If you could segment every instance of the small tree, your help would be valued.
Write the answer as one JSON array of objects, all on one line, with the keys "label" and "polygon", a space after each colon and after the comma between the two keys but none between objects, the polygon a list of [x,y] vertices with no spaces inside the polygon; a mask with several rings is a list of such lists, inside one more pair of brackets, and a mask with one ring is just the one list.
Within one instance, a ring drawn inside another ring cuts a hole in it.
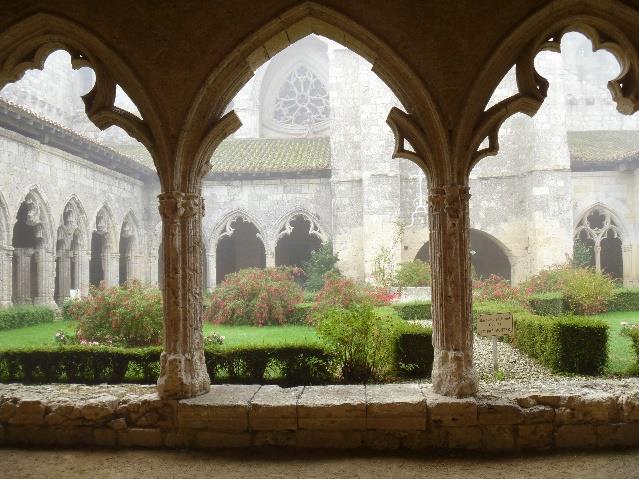
[{"label": "small tree", "polygon": [[572,263],[574,267],[580,268],[589,267],[591,263],[593,255],[593,251],[592,247],[583,242],[581,239],[575,239],[573,247],[573,254]]},{"label": "small tree", "polygon": [[332,244],[328,242],[323,244],[318,250],[312,252],[309,260],[303,264],[303,268],[306,275],[306,280],[304,284],[304,289],[310,291],[317,291],[321,290],[325,282],[325,274],[330,273],[340,275],[339,269],[335,266],[339,260],[337,255],[333,254]]},{"label": "small tree", "polygon": [[431,276],[430,264],[417,259],[410,262],[402,263],[399,268],[396,274],[396,285],[402,287],[419,287],[430,286]]}]

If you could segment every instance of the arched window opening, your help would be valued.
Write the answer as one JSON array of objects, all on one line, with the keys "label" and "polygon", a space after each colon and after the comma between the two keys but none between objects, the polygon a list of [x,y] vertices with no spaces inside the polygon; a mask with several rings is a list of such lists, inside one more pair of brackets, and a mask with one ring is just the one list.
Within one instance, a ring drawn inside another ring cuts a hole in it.
[{"label": "arched window opening", "polygon": [[125,284],[128,280],[136,278],[134,273],[135,265],[134,246],[136,239],[136,229],[134,224],[130,217],[127,217],[122,226],[120,234],[119,249],[119,284],[121,285]]},{"label": "arched window opening", "polygon": [[425,262],[430,262],[430,249],[429,242],[426,242],[418,251],[414,259],[419,260]]},{"label": "arched window opening", "polygon": [[21,204],[16,216],[16,222],[14,226],[12,244],[13,248],[12,283],[12,300],[14,304],[32,304],[45,302],[46,296],[45,280],[47,255],[45,241],[45,227],[43,223],[40,205],[29,195]]},{"label": "arched window opening", "polygon": [[54,297],[57,304],[62,305],[65,299],[73,295],[79,295],[80,290],[81,264],[81,243],[79,227],[78,209],[74,204],[70,203],[65,207],[63,214],[62,224],[59,226],[56,245],[56,276]]},{"label": "arched window opening", "polygon": [[260,234],[256,226],[243,218],[240,216],[227,224],[226,229],[219,238],[216,249],[216,284],[221,283],[228,274],[247,268],[264,268],[266,265],[265,247]]},{"label": "arched window opening", "polygon": [[594,267],[596,271],[606,273],[616,279],[623,279],[623,271],[622,236],[620,226],[609,210],[601,207],[594,207],[587,212],[578,223],[575,232],[575,239],[579,239],[591,252],[590,266]]},{"label": "arched window opening", "polygon": [[89,268],[90,272],[90,284],[94,286],[99,286],[103,281],[106,286],[111,283],[110,277],[112,257],[113,253],[110,238],[112,231],[112,222],[104,209],[97,214],[95,229],[92,233],[91,244],[91,256]]},{"label": "arched window opening", "polygon": [[302,215],[296,215],[288,221],[278,234],[279,238],[275,250],[275,264],[278,266],[291,266],[302,267],[310,258],[312,252],[320,248],[323,242],[322,235],[315,222]]},{"label": "arched window opening", "polygon": [[487,278],[493,275],[499,276],[509,281],[511,280],[511,265],[509,259],[495,239],[489,235],[479,230],[471,229],[470,233],[471,239],[471,249],[470,247],[471,261],[475,275],[480,278]]}]

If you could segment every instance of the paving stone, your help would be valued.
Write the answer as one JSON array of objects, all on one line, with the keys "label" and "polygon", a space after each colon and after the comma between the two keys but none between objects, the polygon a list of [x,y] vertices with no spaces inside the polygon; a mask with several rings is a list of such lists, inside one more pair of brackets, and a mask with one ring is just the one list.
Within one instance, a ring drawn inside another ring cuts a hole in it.
[{"label": "paving stone", "polygon": [[191,399],[179,401],[178,408],[178,423],[179,427],[220,431],[248,431],[248,415],[250,402],[259,389],[260,385],[213,385],[208,393]]},{"label": "paving stone", "polygon": [[325,430],[364,430],[366,425],[366,394],[364,385],[338,385],[336,386],[311,386],[305,388],[298,402],[298,427],[302,429]]},{"label": "paving stone", "polygon": [[427,423],[427,412],[426,399],[420,386],[416,384],[402,384],[366,385],[366,428],[370,430],[425,430]]},{"label": "paving stone", "polygon": [[268,386],[262,386],[251,401],[249,416],[249,422],[251,430],[260,431],[293,430],[297,429],[297,403],[304,389],[303,387],[285,388],[270,385]]}]

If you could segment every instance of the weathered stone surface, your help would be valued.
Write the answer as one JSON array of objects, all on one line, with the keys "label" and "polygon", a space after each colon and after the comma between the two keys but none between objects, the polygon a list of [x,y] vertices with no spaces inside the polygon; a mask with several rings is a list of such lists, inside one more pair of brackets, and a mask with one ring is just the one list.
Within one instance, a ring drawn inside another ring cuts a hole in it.
[{"label": "weathered stone surface", "polygon": [[303,387],[287,388],[282,388],[278,386],[262,386],[252,399],[249,414],[250,429],[258,431],[295,430],[297,427],[297,403],[304,389]]},{"label": "weathered stone surface", "polygon": [[180,401],[178,405],[178,423],[180,427],[199,429],[207,429],[221,431],[248,431],[248,415],[250,402],[259,389],[260,385],[214,385],[208,393],[194,398]]},{"label": "weathered stone surface", "polygon": [[553,408],[558,408],[563,398],[563,395],[547,394],[532,394],[528,397],[537,404],[547,406]]},{"label": "weathered stone surface", "polygon": [[119,430],[123,430],[127,428],[127,423],[125,419],[123,418],[118,418],[108,422],[108,426],[112,429],[117,431]]},{"label": "weathered stone surface", "polygon": [[553,443],[553,436],[554,428],[552,424],[545,423],[547,424],[524,424],[517,426],[518,437],[517,438],[517,447],[523,450],[542,450],[550,448]]},{"label": "weathered stone surface", "polygon": [[366,394],[364,385],[346,385],[344,386],[311,386],[305,388],[298,402],[298,427],[302,429],[325,430],[363,430],[366,426]]},{"label": "weathered stone surface", "polygon": [[523,421],[523,413],[522,408],[513,401],[502,399],[491,398],[490,400],[486,400],[478,401],[478,420],[480,425],[501,425],[517,424]]},{"label": "weathered stone surface", "polygon": [[482,448],[487,451],[501,452],[506,451],[513,451],[515,448],[515,432],[516,426],[510,425],[481,425],[482,437]]},{"label": "weathered stone surface", "polygon": [[106,428],[98,428],[93,430],[94,436],[94,442],[96,446],[105,447],[112,447],[116,446],[117,442],[117,432],[112,429]]},{"label": "weathered stone surface", "polygon": [[118,399],[111,395],[104,395],[87,401],[82,405],[80,409],[83,417],[90,421],[99,421],[107,418],[113,415],[118,404]]},{"label": "weathered stone surface", "polygon": [[607,424],[597,426],[596,430],[598,442],[598,445],[602,447],[621,447],[639,446],[639,423],[621,423],[617,424]]},{"label": "weathered stone surface", "polygon": [[94,445],[94,427],[80,427],[56,429],[49,430],[55,434],[55,445],[65,446]]},{"label": "weathered stone surface", "polygon": [[299,429],[296,434],[296,443],[297,447],[329,448],[341,449],[360,448],[363,444],[363,436],[361,431],[349,430],[305,430]]},{"label": "weathered stone surface", "polygon": [[253,445],[258,447],[263,446],[290,447],[296,445],[296,432],[291,430],[275,430],[271,431],[258,431],[253,434]]},{"label": "weathered stone surface", "polygon": [[562,425],[557,428],[554,435],[556,448],[568,448],[572,449],[579,448],[588,448],[595,447],[597,443],[597,439],[595,430],[595,426],[583,424],[584,425]]},{"label": "weathered stone surface", "polygon": [[555,414],[555,410],[552,408],[547,406],[543,406],[534,406],[523,409],[522,414],[523,419],[523,423],[528,424],[553,423]]},{"label": "weathered stone surface", "polygon": [[5,402],[0,405],[0,422],[8,422],[15,412],[17,406],[12,402]]},{"label": "weathered stone surface", "polygon": [[71,419],[78,419],[82,417],[82,412],[79,404],[66,401],[61,402],[55,402],[51,403],[47,406],[47,410],[58,415]]},{"label": "weathered stone surface", "polygon": [[170,431],[166,432],[164,439],[164,446],[171,448],[186,448],[191,446],[194,440],[195,436],[195,431],[191,430],[181,430],[177,431]]},{"label": "weathered stone surface", "polygon": [[478,424],[478,409],[476,400],[472,398],[456,399],[427,393],[426,396],[428,408],[429,420],[433,425],[448,426],[472,426]]},{"label": "weathered stone surface", "polygon": [[584,397],[578,396],[572,396],[567,399],[562,407],[556,409],[555,421],[559,424],[594,423],[604,423],[609,421],[616,422],[619,418],[616,399],[612,395],[600,394],[598,395],[589,395]]},{"label": "weathered stone surface", "polygon": [[60,415],[56,413],[50,413],[45,416],[45,420],[46,424],[50,426],[54,426],[62,424],[67,422],[70,421],[67,417]]},{"label": "weathered stone surface", "polygon": [[366,385],[366,428],[370,430],[425,430],[427,423],[427,412],[426,399],[420,386],[416,384],[388,384],[384,385]]},{"label": "weathered stone surface", "polygon": [[454,449],[464,449],[473,450],[481,448],[482,435],[481,430],[478,426],[469,426],[467,427],[452,427],[447,430],[447,447]]},{"label": "weathered stone surface", "polygon": [[117,431],[118,445],[128,447],[132,446],[139,447],[161,447],[163,444],[162,432],[158,429],[131,428],[130,429]]},{"label": "weathered stone surface", "polygon": [[398,450],[401,446],[401,435],[395,431],[383,430],[367,430],[364,434],[364,445],[367,449],[384,451],[382,450]]},{"label": "weathered stone surface", "polygon": [[21,425],[38,425],[44,423],[44,418],[45,408],[40,400],[23,399],[17,403],[13,414],[8,421],[10,424]]},{"label": "weathered stone surface", "polygon": [[623,415],[623,421],[628,422],[639,421],[639,391],[634,393],[622,395],[619,399],[619,403],[621,407]]},{"label": "weathered stone surface", "polygon": [[252,437],[250,433],[246,432],[222,432],[200,431],[196,433],[193,445],[198,448],[216,449],[221,448],[242,448],[249,447],[252,442]]}]

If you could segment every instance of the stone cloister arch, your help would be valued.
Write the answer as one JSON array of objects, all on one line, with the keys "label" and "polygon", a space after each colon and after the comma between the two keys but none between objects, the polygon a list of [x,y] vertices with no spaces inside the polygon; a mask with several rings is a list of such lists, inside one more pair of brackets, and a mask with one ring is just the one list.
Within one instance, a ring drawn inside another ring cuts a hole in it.
[{"label": "stone cloister arch", "polygon": [[[165,303],[166,335],[158,391],[163,398],[192,397],[208,390],[201,335],[201,219],[204,207],[200,187],[211,153],[222,140],[240,125],[234,112],[223,114],[226,105],[259,65],[282,48],[311,32],[339,41],[365,57],[409,111],[391,110],[388,121],[396,137],[395,156],[413,160],[429,175],[429,211],[433,265],[433,304],[435,360],[433,374],[434,391],[455,397],[475,394],[478,386],[472,363],[471,297],[469,268],[468,172],[481,156],[495,150],[498,125],[515,111],[535,112],[546,91],[542,80],[531,65],[539,46],[555,43],[557,34],[570,24],[605,32],[603,45],[613,41],[628,58],[623,64],[624,77],[614,85],[623,108],[637,109],[635,45],[620,32],[630,32],[634,41],[639,27],[636,11],[615,0],[561,0],[532,11],[511,34],[492,36],[477,46],[485,65],[468,88],[461,87],[455,73],[465,78],[456,60],[442,60],[442,72],[420,55],[421,46],[399,17],[379,28],[380,36],[362,26],[356,19],[310,1],[272,14],[266,23],[261,15],[247,31],[247,38],[234,48],[226,42],[219,47],[221,52],[233,50],[214,66],[192,102],[181,110],[176,99],[190,95],[176,95],[170,79],[159,80],[148,71],[148,61],[137,70],[156,81],[144,86],[159,97],[150,98],[131,69],[97,37],[69,21],[52,15],[36,14],[5,29],[0,36],[1,85],[16,78],[27,67],[38,64],[52,45],[65,45],[77,62],[90,62],[96,71],[98,87],[87,98],[89,114],[103,125],[116,119],[143,141],[154,157],[162,185],[160,199],[166,267]],[[492,91],[509,68],[517,62],[520,94],[484,112]],[[142,120],[122,116],[112,105],[111,85],[118,81],[141,111]],[[441,30],[445,41],[434,39],[432,45],[442,49],[449,34],[452,48],[465,42],[454,42],[450,27]],[[428,93],[427,82],[444,85],[436,102]],[[122,44],[121,50],[132,64],[144,54],[136,56],[134,48]],[[166,57],[167,64],[179,57],[180,43],[169,37],[175,46]],[[413,73],[424,64],[433,69],[432,78]],[[410,67],[397,52],[411,50],[404,55],[412,55]],[[476,151],[487,136],[490,149]],[[497,45],[495,55],[484,57],[486,49]],[[107,34],[109,21],[94,30]],[[23,9],[10,18],[31,13]]]},{"label": "stone cloister arch", "polygon": [[55,259],[54,254],[52,220],[48,204],[37,186],[29,187],[27,194],[19,204],[13,226],[12,243],[13,248],[12,269],[12,304],[32,304],[53,305]]},{"label": "stone cloister arch", "polygon": [[318,249],[323,244],[328,242],[329,238],[315,217],[309,213],[302,210],[297,210],[286,215],[283,219],[278,222],[275,239],[273,242],[275,246],[274,252],[275,266],[293,266],[302,267],[304,263],[309,259],[312,252]]},{"label": "stone cloister arch", "polygon": [[119,238],[119,272],[118,281],[120,286],[130,280],[141,280],[143,277],[142,269],[143,259],[142,244],[143,240],[141,231],[137,219],[131,210],[125,216],[120,229]]},{"label": "stone cloister arch", "polygon": [[[574,236],[590,249],[592,255],[590,266],[597,271],[606,273],[616,279],[623,279],[628,273],[624,274],[624,251],[623,247],[628,236],[619,218],[607,207],[601,204],[596,204],[579,216],[575,227]],[[629,263],[626,257],[625,264]]]},{"label": "stone cloister arch", "polygon": [[260,223],[244,212],[239,211],[226,215],[214,230],[209,249],[213,255],[208,262],[214,262],[215,267],[214,271],[216,284],[222,282],[227,274],[243,269],[253,267],[262,268],[268,266],[267,253],[268,249]]},{"label": "stone cloister arch", "polygon": [[56,303],[61,306],[66,298],[71,297],[71,290],[83,296],[88,293],[89,277],[88,269],[90,257],[88,234],[88,221],[83,207],[77,197],[73,196],[67,202],[62,213],[57,231],[55,281],[55,291],[54,295]]},{"label": "stone cloister arch", "polygon": [[11,230],[8,210],[6,202],[0,191],[0,307],[11,305],[12,287],[12,265],[13,249],[11,245]]},{"label": "stone cloister arch", "polygon": [[118,276],[119,254],[114,217],[109,207],[105,205],[100,208],[95,217],[94,228],[91,235],[89,273],[90,284],[94,286],[99,286],[102,284],[109,286],[118,285]]}]

